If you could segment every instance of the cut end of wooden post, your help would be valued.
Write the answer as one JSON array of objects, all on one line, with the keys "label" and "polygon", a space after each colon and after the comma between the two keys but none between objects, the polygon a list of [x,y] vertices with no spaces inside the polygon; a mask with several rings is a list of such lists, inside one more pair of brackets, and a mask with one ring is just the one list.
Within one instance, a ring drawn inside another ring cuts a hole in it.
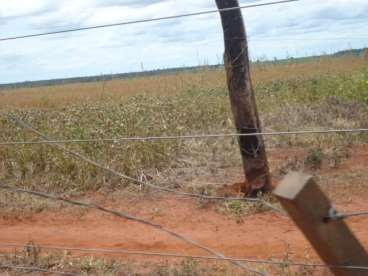
[{"label": "cut end of wooden post", "polygon": [[344,269],[338,268],[335,266],[366,266],[368,263],[368,255],[365,249],[351,231],[347,224],[342,220],[326,223],[325,219],[331,209],[331,203],[328,197],[315,181],[312,176],[298,172],[290,172],[274,191],[275,196],[277,197],[281,204],[288,213],[290,217],[300,229],[324,262],[329,266],[334,275],[339,276],[368,276],[367,271],[363,269]]},{"label": "cut end of wooden post", "polygon": [[313,177],[310,175],[300,172],[290,172],[282,181],[276,188],[273,193],[277,196],[283,198],[291,200],[295,199],[298,195],[304,188]]}]

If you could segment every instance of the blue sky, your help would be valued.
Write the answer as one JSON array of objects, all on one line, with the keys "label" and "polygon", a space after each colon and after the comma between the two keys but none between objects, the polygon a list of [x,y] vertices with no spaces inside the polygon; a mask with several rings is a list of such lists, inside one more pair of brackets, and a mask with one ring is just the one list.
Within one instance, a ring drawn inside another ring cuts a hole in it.
[{"label": "blue sky", "polygon": [[[201,16],[72,33],[4,42],[0,42],[0,83],[17,82],[21,81],[140,71],[143,64],[145,70],[183,66],[199,65],[204,63],[215,64],[221,61],[223,46],[221,25],[218,13]],[[250,42],[250,54],[253,59],[294,56],[301,56],[333,52],[345,49],[366,47],[368,43],[368,0],[303,0],[293,3],[248,9],[243,11]],[[215,8],[215,0],[33,0],[0,0],[0,37],[19,35],[118,22],[138,19],[149,18],[206,10]],[[241,4],[269,1],[249,1],[241,0]]]}]

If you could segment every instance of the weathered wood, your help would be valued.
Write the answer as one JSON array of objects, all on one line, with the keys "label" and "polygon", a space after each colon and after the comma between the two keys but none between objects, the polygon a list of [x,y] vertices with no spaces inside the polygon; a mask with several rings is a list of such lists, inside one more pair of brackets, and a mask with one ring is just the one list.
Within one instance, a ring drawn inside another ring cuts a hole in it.
[{"label": "weathered wood", "polygon": [[[240,9],[228,11],[223,11],[220,13],[224,32],[225,48],[224,59],[230,96],[231,105],[237,131],[242,134],[261,132],[261,127],[251,80],[250,71],[247,40],[244,23]],[[247,181],[242,187],[242,191],[249,195],[255,195],[259,191],[267,191],[271,189],[271,183],[267,158],[263,138],[262,136],[249,136],[239,138],[240,149],[243,162],[244,171]],[[217,8],[222,9],[235,7],[239,7],[238,0],[216,0]]]},{"label": "weathered wood", "polygon": [[[368,255],[366,251],[343,220],[328,220],[329,214],[333,208],[328,198],[316,183],[311,176],[300,173],[289,173],[274,191],[274,193],[293,220],[303,233],[326,264],[337,266],[368,266]],[[331,270],[335,275],[342,276],[355,276],[368,275],[368,271],[366,270],[331,268]]]}]

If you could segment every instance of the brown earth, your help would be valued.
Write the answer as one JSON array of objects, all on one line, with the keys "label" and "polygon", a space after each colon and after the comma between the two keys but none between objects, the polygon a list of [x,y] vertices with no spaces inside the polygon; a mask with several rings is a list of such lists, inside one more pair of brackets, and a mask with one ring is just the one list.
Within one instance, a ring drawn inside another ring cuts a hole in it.
[{"label": "brown earth", "polygon": [[[235,217],[218,211],[219,204],[213,203],[201,205],[195,200],[171,196],[165,197],[161,196],[156,198],[150,198],[117,202],[104,202],[105,206],[126,211],[159,224],[193,239],[228,256],[242,258],[266,259],[271,258],[281,259],[288,253],[296,260],[305,260],[306,256],[310,256],[312,260],[318,260],[317,256],[307,241],[290,219],[272,211],[263,212],[245,216]],[[59,212],[44,212],[30,216],[17,218],[6,216],[0,216],[0,244],[25,244],[31,241],[38,245],[51,246],[134,250],[202,255],[206,253],[168,235],[148,226],[93,211],[78,213]],[[345,185],[337,185],[332,188],[335,201],[338,209],[346,211],[357,211],[368,210],[367,188],[359,188],[352,182],[348,182],[352,190],[347,190]],[[349,174],[354,175],[358,170],[364,171],[368,163],[368,147],[360,147],[353,150],[350,159],[345,161],[339,169],[328,169],[318,172],[324,179],[329,178],[338,183],[344,182],[344,176]],[[357,217],[346,220],[349,225],[366,248],[368,248],[368,217]],[[281,152],[273,154],[273,162],[284,160],[291,155]],[[114,254],[114,258],[127,259],[125,255]],[[129,259],[142,260],[143,257],[134,257],[130,256]],[[157,257],[149,259],[156,260],[163,260]],[[94,200],[100,196],[90,196]],[[9,249],[1,249],[6,252]],[[300,155],[299,151],[294,153]]]}]

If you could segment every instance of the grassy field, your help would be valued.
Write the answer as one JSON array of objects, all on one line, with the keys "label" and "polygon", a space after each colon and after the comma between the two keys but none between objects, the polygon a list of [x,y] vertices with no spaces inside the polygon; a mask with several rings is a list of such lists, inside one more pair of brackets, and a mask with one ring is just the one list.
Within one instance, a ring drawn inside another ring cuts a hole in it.
[{"label": "grassy field", "polygon": [[[150,77],[140,77],[118,80],[113,80],[102,82],[97,82],[28,88],[11,89],[0,90],[0,109],[19,108],[60,108],[87,102],[90,103],[112,101],[116,100],[121,101],[130,97],[138,95],[159,96],[172,96],[189,90],[194,91],[199,91],[226,90],[225,74],[223,70],[211,70],[204,67],[203,70],[154,76]],[[272,87],[272,84],[287,81],[301,81],[316,78],[319,76],[329,74],[342,74],[365,70],[367,66],[367,59],[357,56],[351,56],[329,57],[323,57],[305,61],[304,62],[296,60],[279,64],[259,64],[255,63],[252,67],[252,72],[253,80],[256,86],[262,86],[266,84]]]},{"label": "grassy field", "polygon": [[[108,83],[93,83],[2,91],[0,95],[1,110],[17,116],[51,137],[57,139],[113,138],[135,136],[151,136],[230,132],[234,131],[223,71],[204,70],[199,72],[112,81]],[[351,56],[323,58],[312,61],[254,66],[253,73],[257,100],[264,131],[307,130],[333,128],[368,128],[368,64],[367,59]],[[101,143],[68,145],[68,147],[130,176],[139,178],[142,174],[159,175],[161,171],[166,176],[157,180],[163,183],[169,182],[171,176],[182,172],[186,168],[203,168],[207,171],[214,168],[240,164],[235,138],[214,140],[178,140],[174,141]],[[119,179],[69,156],[57,149],[44,145],[0,146],[0,179],[8,181],[17,181],[26,186],[43,190],[76,193],[98,190],[103,187],[113,188],[126,184]],[[267,147],[308,147],[313,154],[336,157],[343,156],[341,149],[353,144],[366,142],[368,137],[364,135],[321,135],[266,137]],[[0,117],[0,140],[6,141],[39,140],[37,136],[16,126],[11,120]],[[192,174],[190,169],[185,173]]]}]

